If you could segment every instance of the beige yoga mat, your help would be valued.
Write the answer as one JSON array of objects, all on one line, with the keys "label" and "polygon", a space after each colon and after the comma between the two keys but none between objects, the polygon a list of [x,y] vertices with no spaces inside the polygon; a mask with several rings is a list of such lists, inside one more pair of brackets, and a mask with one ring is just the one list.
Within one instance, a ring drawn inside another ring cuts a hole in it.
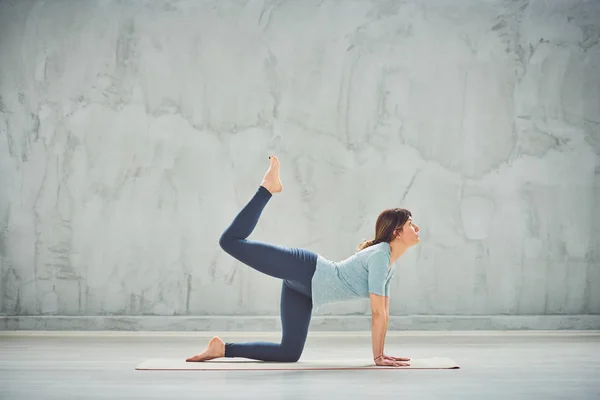
[{"label": "beige yoga mat", "polygon": [[457,369],[461,367],[451,359],[435,357],[433,358],[411,359],[409,367],[396,367],[376,366],[371,362],[363,360],[333,360],[305,361],[301,360],[295,363],[284,363],[268,362],[249,360],[219,360],[200,362],[186,362],[185,359],[151,359],[141,363],[136,368],[136,370],[241,370],[367,370],[400,369]]}]

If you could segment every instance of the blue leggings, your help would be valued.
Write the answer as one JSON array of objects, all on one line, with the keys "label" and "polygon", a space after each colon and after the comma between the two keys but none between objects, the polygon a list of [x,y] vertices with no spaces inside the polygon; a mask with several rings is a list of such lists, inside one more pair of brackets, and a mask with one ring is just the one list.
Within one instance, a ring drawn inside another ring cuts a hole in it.
[{"label": "blue leggings", "polygon": [[261,185],[253,197],[234,219],[230,226],[222,234],[219,243],[223,250],[238,260],[263,273],[283,280],[280,306],[282,329],[282,343],[257,342],[225,344],[225,357],[240,357],[258,360],[282,362],[297,362],[304,348],[312,311],[311,282],[316,267],[317,254],[304,249],[283,247],[260,242],[246,240],[257,224],[262,211],[273,195]]}]

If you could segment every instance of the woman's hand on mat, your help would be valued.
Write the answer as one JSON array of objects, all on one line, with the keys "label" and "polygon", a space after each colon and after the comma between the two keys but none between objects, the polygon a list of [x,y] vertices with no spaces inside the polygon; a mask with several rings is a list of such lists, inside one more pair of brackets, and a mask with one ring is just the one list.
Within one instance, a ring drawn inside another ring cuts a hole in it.
[{"label": "woman's hand on mat", "polygon": [[379,366],[393,366],[398,367],[405,366],[409,366],[410,364],[406,362],[402,362],[394,360],[389,357],[385,356],[381,357],[379,357],[374,360],[376,365]]},{"label": "woman's hand on mat", "polygon": [[402,361],[407,362],[405,361],[410,361],[410,358],[398,357],[388,356],[384,354],[383,357],[385,359],[387,359],[393,361]]}]

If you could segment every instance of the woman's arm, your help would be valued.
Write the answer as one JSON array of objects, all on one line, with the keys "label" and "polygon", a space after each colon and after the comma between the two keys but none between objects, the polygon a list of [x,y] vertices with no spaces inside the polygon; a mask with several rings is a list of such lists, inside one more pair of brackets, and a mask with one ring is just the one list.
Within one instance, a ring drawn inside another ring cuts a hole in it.
[{"label": "woman's arm", "polygon": [[385,299],[385,310],[386,322],[384,334],[384,348],[385,346],[385,340],[389,323],[389,297],[386,296]]},{"label": "woman's arm", "polygon": [[370,300],[372,316],[372,337],[373,359],[376,361],[382,357],[384,353],[384,347],[385,337],[387,330],[388,318],[386,312],[386,297],[370,293]]},{"label": "woman's arm", "polygon": [[386,288],[390,265],[390,260],[389,255],[382,252],[377,252],[370,256],[367,261],[368,269],[368,284],[372,316],[372,338],[373,356],[374,360],[377,365],[386,365],[401,366],[402,364],[395,360],[384,356],[385,337],[387,333],[389,317],[389,297]]},{"label": "woman's arm", "polygon": [[389,319],[389,297],[386,296],[385,299],[385,312],[388,319]]}]

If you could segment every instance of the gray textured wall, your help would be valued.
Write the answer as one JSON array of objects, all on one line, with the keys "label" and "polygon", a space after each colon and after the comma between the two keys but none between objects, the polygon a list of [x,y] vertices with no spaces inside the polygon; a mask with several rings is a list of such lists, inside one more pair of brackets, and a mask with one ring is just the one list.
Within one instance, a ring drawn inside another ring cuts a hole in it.
[{"label": "gray textured wall", "polygon": [[[289,246],[307,247],[335,260],[350,256],[358,242],[372,235],[377,212],[386,207],[408,207],[422,228],[422,243],[399,260],[390,305],[393,315],[499,315],[600,314],[600,3],[596,1],[152,1],[72,1],[0,1],[0,269],[0,311],[3,316],[105,316],[109,315],[262,316],[278,315],[280,283],[236,262],[218,248],[217,237],[258,186],[272,151],[281,156],[284,192],[272,200],[252,238]],[[369,302],[356,302],[324,308],[320,315],[368,315]]]}]

